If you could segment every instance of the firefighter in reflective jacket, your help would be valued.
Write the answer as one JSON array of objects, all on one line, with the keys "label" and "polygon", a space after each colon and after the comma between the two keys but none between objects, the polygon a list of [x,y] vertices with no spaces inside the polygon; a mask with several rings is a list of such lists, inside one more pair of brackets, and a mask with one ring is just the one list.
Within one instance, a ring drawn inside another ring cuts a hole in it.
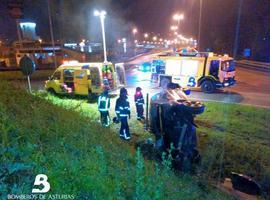
[{"label": "firefighter in reflective jacket", "polygon": [[115,110],[117,117],[121,123],[120,133],[120,137],[126,140],[129,140],[130,138],[129,128],[128,123],[128,116],[130,120],[130,107],[129,103],[127,99],[127,91],[125,88],[121,88],[120,91],[120,96],[117,100],[116,103]]},{"label": "firefighter in reflective jacket", "polygon": [[110,107],[110,100],[108,92],[109,91],[105,89],[103,93],[99,96],[98,101],[98,109],[100,113],[101,120],[101,124],[106,127],[108,127],[110,123],[109,111]]},{"label": "firefighter in reflective jacket", "polygon": [[137,120],[138,120],[144,119],[143,112],[144,114],[144,106],[143,108],[144,103],[144,99],[141,91],[142,89],[139,87],[137,87],[136,90],[134,97],[135,104],[136,106],[137,116]]}]

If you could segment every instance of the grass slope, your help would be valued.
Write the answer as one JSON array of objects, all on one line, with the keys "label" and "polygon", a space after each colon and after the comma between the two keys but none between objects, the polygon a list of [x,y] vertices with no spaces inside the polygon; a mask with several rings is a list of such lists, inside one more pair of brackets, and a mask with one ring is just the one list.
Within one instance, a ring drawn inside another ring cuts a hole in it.
[{"label": "grass slope", "polygon": [[30,194],[35,176],[43,172],[48,176],[51,187],[49,194],[67,194],[74,195],[76,199],[202,199],[230,199],[226,195],[206,185],[202,185],[199,180],[188,175],[176,175],[170,171],[166,165],[159,166],[154,162],[144,160],[139,151],[134,151],[134,147],[128,143],[120,141],[114,129],[104,129],[96,122],[97,116],[93,105],[89,106],[81,100],[65,100],[54,97],[45,97],[54,99],[55,105],[40,97],[30,95],[24,91],[12,87],[5,82],[0,81],[0,137],[1,141],[0,154],[0,198],[5,199],[7,194]]},{"label": "grass slope", "polygon": [[[24,74],[20,71],[0,71],[0,80],[16,80],[16,79],[20,80],[27,79],[27,77],[23,75]],[[32,78],[30,79],[38,79],[38,80],[42,79],[46,79],[50,76],[52,75],[55,70],[53,69],[48,69],[44,70],[38,70],[33,73],[30,77]]]},{"label": "grass slope", "polygon": [[197,118],[199,142],[199,144],[203,158],[202,169],[206,177],[220,177],[227,176],[232,171],[249,175],[259,182],[267,193],[270,195],[270,125],[269,121],[270,117],[270,110],[248,106],[244,106],[233,104],[206,103],[206,112]]},{"label": "grass slope", "polygon": [[[270,110],[256,107],[233,104],[228,104],[208,102],[206,104],[206,112],[196,118],[196,123],[198,126],[198,143],[200,151],[202,155],[202,164],[199,169],[204,180],[213,180],[222,181],[224,177],[230,176],[230,172],[242,173],[253,177],[263,188],[270,196],[270,125],[269,121],[270,117]],[[89,104],[87,100],[52,96],[44,93],[43,97],[54,104],[59,105],[67,109],[72,108],[83,115],[89,117],[95,121],[97,121],[99,117],[95,103]],[[132,117],[130,125],[131,131],[133,135],[138,136],[135,138],[144,139],[153,136],[143,130],[142,125],[135,120],[135,107],[131,101],[132,111]],[[115,97],[112,101],[112,108],[114,108]],[[111,127],[115,130],[115,127]]]}]

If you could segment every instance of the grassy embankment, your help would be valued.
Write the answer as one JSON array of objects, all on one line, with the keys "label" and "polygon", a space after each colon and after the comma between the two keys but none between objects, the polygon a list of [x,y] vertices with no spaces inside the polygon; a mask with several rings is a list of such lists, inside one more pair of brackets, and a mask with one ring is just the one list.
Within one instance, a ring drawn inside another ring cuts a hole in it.
[{"label": "grassy embankment", "polygon": [[[203,180],[221,180],[225,177],[229,176],[231,172],[243,173],[252,177],[258,182],[269,195],[270,191],[270,125],[269,121],[270,117],[270,110],[266,109],[234,104],[228,104],[208,102],[206,105],[206,112],[196,118],[196,123],[198,126],[198,141],[199,149],[202,155],[202,164],[199,168],[200,173]],[[86,116],[97,121],[98,115],[95,104],[89,104],[86,100],[62,98],[46,95],[46,99],[55,104],[60,105],[66,108],[77,107],[77,111]],[[144,139],[153,136],[143,131],[142,125],[135,120],[135,109],[133,104],[133,116],[130,125],[132,134],[137,136],[136,139]],[[115,99],[111,99],[113,105]]]},{"label": "grassy embankment", "polygon": [[[76,199],[198,199],[230,199],[226,195],[202,183],[198,178],[187,175],[181,175],[177,176],[169,170],[166,164],[158,165],[154,162],[144,160],[139,152],[134,150],[134,146],[130,143],[119,140],[115,129],[104,129],[96,122],[97,116],[94,103],[90,106],[83,100],[67,100],[50,96],[33,96],[24,91],[15,89],[5,82],[0,81],[0,136],[1,140],[0,155],[0,198],[5,199],[5,194],[30,194],[36,174],[44,173],[48,176],[51,187],[50,194],[69,194],[75,195]],[[134,134],[136,129],[132,129]]]},{"label": "grassy embankment", "polygon": [[[210,102],[206,103],[206,112],[200,115],[196,119],[199,149],[202,155],[202,165],[198,168],[204,180],[221,180],[225,177],[229,176],[231,172],[243,173],[252,177],[270,194],[270,120],[270,110],[256,107],[233,104],[227,104]],[[46,99],[55,104],[60,105],[66,108],[75,107],[80,113],[93,119],[98,120],[98,115],[95,104],[90,104],[85,100],[80,100],[55,97],[56,96],[46,95]],[[132,134],[137,136],[136,139],[144,139],[152,136],[151,134],[144,132],[141,124],[136,121],[135,116],[135,109],[133,103],[131,102],[133,114],[130,126]],[[112,99],[113,106],[115,99]]]},{"label": "grassy embankment", "polygon": [[[23,75],[21,71],[0,71],[0,80],[1,80],[7,79],[5,80],[13,79],[11,80],[20,79],[27,79],[27,77]],[[49,69],[47,70],[38,70],[33,73],[30,77],[32,79],[38,79],[38,80],[42,79],[46,79],[50,76],[52,75],[55,70],[53,69]]]},{"label": "grassy embankment", "polygon": [[266,109],[253,107],[230,104],[210,103],[206,103],[206,109],[205,113],[198,117],[196,121],[199,126],[198,130],[199,140],[199,147],[203,156],[202,161],[202,173],[204,177],[214,178],[227,176],[232,171],[248,175],[254,178],[270,196],[270,120],[270,110]]}]

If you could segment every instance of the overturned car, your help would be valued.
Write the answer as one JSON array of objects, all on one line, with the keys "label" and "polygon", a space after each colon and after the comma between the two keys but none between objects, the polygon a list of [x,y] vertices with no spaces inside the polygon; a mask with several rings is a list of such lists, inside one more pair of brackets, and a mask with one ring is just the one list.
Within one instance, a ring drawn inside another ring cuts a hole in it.
[{"label": "overturned car", "polygon": [[186,95],[188,92],[183,90],[176,84],[170,83],[167,89],[155,95],[151,98],[150,109],[150,125],[151,131],[155,136],[155,148],[163,152],[170,153],[172,158],[172,163],[175,168],[180,169],[185,171],[191,169],[192,163],[196,163],[200,161],[200,155],[197,149],[196,125],[194,122],[194,117],[199,114],[203,113],[205,106],[201,102],[195,101],[189,101]]}]

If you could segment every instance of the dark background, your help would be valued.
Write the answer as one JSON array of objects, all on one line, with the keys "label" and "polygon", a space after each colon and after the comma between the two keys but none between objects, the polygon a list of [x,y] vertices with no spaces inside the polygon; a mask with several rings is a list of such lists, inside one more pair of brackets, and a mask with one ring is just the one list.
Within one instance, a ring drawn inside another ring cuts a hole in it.
[{"label": "dark background", "polygon": [[[185,18],[180,23],[180,33],[187,37],[198,38],[199,0],[52,0],[51,6],[55,38],[60,41],[65,42],[78,42],[83,38],[92,41],[101,41],[101,31],[99,19],[93,16],[94,9],[103,9],[107,11],[105,23],[106,29],[106,37],[109,46],[113,46],[118,38],[126,37],[132,38],[131,29],[136,26],[139,32],[138,37],[146,32],[149,33],[158,34],[164,38],[168,37],[169,31],[169,27],[173,24],[172,15],[176,12],[183,13]],[[204,49],[208,48],[218,53],[227,53],[232,54],[235,35],[235,29],[236,25],[239,0],[203,0],[201,40],[201,47]],[[252,57],[257,60],[270,61],[270,0],[243,0],[239,39],[239,44],[238,55],[240,56],[244,48],[251,48],[252,52]],[[50,40],[47,6],[47,0],[24,0],[24,16],[23,21],[32,21],[37,23],[37,34],[44,40]],[[12,41],[16,39],[16,30],[15,21],[9,16],[7,6],[8,0],[0,0],[0,39],[2,40],[7,38]]]}]

